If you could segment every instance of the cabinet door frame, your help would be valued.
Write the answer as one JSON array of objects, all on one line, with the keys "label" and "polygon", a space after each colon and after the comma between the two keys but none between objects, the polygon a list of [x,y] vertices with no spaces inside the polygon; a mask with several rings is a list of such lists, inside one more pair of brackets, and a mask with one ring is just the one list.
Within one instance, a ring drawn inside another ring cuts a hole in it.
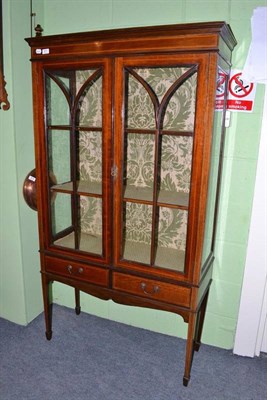
[{"label": "cabinet door frame", "polygon": [[[125,57],[118,57],[115,61],[115,90],[114,127],[115,148],[114,153],[114,162],[119,171],[114,183],[114,227],[113,231],[114,243],[114,267],[133,270],[168,279],[196,283],[199,276],[203,239],[208,181],[208,172],[210,160],[210,150],[212,134],[212,126],[216,84],[216,67],[217,54],[213,58],[207,53],[179,54]],[[187,247],[184,273],[160,268],[154,268],[120,259],[122,200],[122,176],[123,172],[121,166],[123,162],[124,118],[124,67],[152,67],[191,66],[197,64],[198,72],[195,119],[193,153],[192,157],[191,188],[188,216]]]},{"label": "cabinet door frame", "polygon": [[[78,257],[82,260],[107,265],[111,263],[111,216],[110,205],[112,200],[111,193],[111,181],[110,174],[112,162],[112,152],[111,148],[112,144],[112,60],[102,57],[97,57],[92,59],[69,61],[60,60],[39,62],[32,62],[33,82],[33,87],[39,87],[38,93],[33,89],[34,105],[34,123],[36,164],[37,194],[38,220],[39,224],[40,252],[72,257]],[[46,135],[46,122],[44,117],[45,101],[44,71],[61,70],[71,70],[92,69],[94,68],[102,68],[103,72],[102,103],[102,147],[103,151],[102,164],[102,191],[103,195],[102,200],[102,232],[103,252],[101,256],[96,255],[82,251],[59,247],[52,244],[49,222],[49,216],[48,175],[42,171],[48,171]],[[39,93],[43,93],[42,97]]]}]

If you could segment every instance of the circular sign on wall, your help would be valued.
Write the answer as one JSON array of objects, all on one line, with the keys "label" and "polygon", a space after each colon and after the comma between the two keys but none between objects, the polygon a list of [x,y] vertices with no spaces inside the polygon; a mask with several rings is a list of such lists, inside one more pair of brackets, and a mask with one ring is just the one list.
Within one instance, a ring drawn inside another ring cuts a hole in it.
[{"label": "circular sign on wall", "polygon": [[219,71],[217,79],[216,92],[216,97],[223,97],[225,93],[226,73],[220,72]]},{"label": "circular sign on wall", "polygon": [[252,112],[255,97],[256,89],[256,84],[248,81],[242,75],[242,71],[234,70],[231,74],[228,87],[228,95],[227,108],[228,110],[244,112]]},{"label": "circular sign on wall", "polygon": [[246,97],[252,92],[254,85],[253,83],[249,83],[245,82],[244,81],[241,76],[242,76],[242,72],[239,72],[232,76],[229,83],[229,87],[230,93],[234,96],[238,98],[242,98]]}]

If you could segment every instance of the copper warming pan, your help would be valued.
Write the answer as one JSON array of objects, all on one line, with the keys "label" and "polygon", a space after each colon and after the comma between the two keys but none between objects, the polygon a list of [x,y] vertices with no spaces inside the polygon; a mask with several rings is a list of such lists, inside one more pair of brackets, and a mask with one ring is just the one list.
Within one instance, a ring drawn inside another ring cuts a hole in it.
[{"label": "copper warming pan", "polygon": [[[36,170],[34,169],[29,172],[24,181],[23,186],[23,193],[24,199],[27,205],[32,209],[36,211],[37,211],[37,205],[36,184]],[[54,176],[50,174],[49,182],[51,186],[56,184],[56,180]],[[55,192],[52,197],[52,201],[54,201],[55,197]]]}]

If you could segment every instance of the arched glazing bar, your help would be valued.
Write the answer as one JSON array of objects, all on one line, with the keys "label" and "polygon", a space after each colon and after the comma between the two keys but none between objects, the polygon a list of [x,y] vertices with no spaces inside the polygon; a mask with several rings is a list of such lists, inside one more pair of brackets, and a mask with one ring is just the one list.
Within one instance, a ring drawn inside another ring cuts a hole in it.
[{"label": "arched glazing bar", "polygon": [[45,71],[45,75],[47,76],[54,81],[59,88],[60,88],[66,99],[70,109],[71,109],[71,93],[70,88],[68,88],[66,84],[54,73],[54,74],[48,71]]},{"label": "arched glazing bar", "polygon": [[186,81],[197,72],[198,68],[198,65],[194,65],[175,81],[167,91],[164,96],[157,110],[157,127],[162,130],[162,126],[166,110],[169,103],[172,97],[175,93],[185,82]]},{"label": "arched glazing bar", "polygon": [[77,115],[79,112],[79,108],[87,92],[94,83],[102,76],[103,72],[102,68],[98,68],[91,76],[90,75],[81,87],[78,92],[75,98],[71,113],[73,124],[75,124],[77,120]]},{"label": "arched glazing bar", "polygon": [[133,68],[126,68],[126,71],[136,79],[144,88],[147,92],[152,102],[154,109],[155,120],[158,113],[159,106],[160,104],[157,96],[154,90],[153,89],[146,80],[141,77]]}]

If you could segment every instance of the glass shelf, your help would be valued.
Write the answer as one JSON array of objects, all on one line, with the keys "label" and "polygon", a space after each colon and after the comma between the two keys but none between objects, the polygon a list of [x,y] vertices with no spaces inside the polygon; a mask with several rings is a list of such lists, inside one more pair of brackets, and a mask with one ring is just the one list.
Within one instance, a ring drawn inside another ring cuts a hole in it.
[{"label": "glass shelf", "polygon": [[155,262],[155,266],[173,270],[180,272],[183,272],[184,270],[185,255],[185,251],[170,248],[162,247],[158,247],[157,249]]},{"label": "glass shelf", "polygon": [[[184,267],[185,253],[184,251],[163,247],[158,247],[156,253],[155,266],[180,272],[184,272]],[[131,241],[126,241],[124,248],[123,259],[129,260],[140,263],[150,265],[150,245]]]},{"label": "glass shelf", "polygon": [[137,262],[144,264],[150,264],[150,245],[149,245],[142,243],[135,242],[129,241],[125,241],[124,248],[123,259],[129,260]]},{"label": "glass shelf", "polygon": [[[95,254],[97,254],[101,255],[102,253],[102,236],[98,235],[88,234],[84,233],[80,233],[79,250]],[[54,242],[55,245],[73,249],[75,248],[74,243],[75,243],[74,232],[72,232],[72,233],[64,237],[59,239]]]},{"label": "glass shelf", "polygon": [[[158,197],[157,204],[160,205],[183,207],[187,208],[189,201],[189,193],[170,191],[160,190]],[[131,201],[137,200],[140,201],[147,202],[151,204],[153,200],[153,188],[143,188],[137,187],[130,185],[126,185],[124,193],[124,200]]]},{"label": "glass shelf", "polygon": [[179,192],[172,191],[160,190],[158,198],[158,201],[159,205],[164,204],[169,205],[182,206],[187,208],[189,204],[189,193]]},{"label": "glass shelf", "polygon": [[124,199],[131,200],[137,200],[146,201],[151,203],[153,200],[153,188],[149,188],[145,187],[145,188],[133,186],[134,185],[127,185],[126,187],[125,185]]},{"label": "glass shelf", "polygon": [[[77,193],[83,195],[81,194],[88,195],[101,196],[102,194],[102,185],[101,183],[86,181],[77,181]],[[54,191],[72,193],[73,191],[73,182],[67,182],[62,184],[54,185],[50,189]]]}]

